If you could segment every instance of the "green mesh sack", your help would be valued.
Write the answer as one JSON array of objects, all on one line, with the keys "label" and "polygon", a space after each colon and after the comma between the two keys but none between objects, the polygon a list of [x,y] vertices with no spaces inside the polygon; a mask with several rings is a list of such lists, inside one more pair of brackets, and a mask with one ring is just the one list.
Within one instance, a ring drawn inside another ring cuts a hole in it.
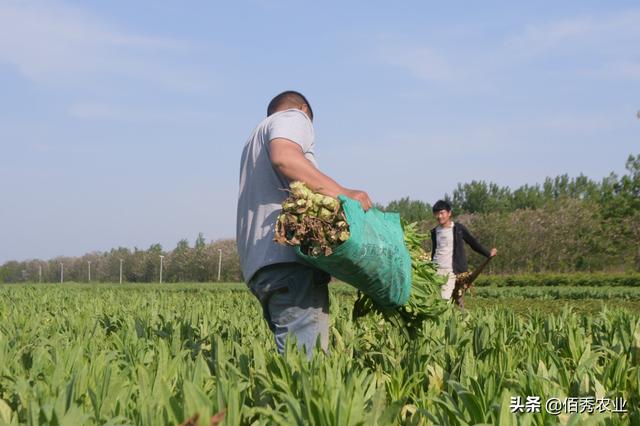
[{"label": "green mesh sack", "polygon": [[385,212],[372,208],[365,212],[358,201],[342,196],[339,196],[349,226],[350,234],[349,239],[336,248],[331,255],[314,257],[303,254],[299,246],[295,248],[298,255],[307,263],[355,287],[370,297],[381,307],[392,308],[404,305],[410,296],[412,273],[410,256],[405,244],[399,214]]}]

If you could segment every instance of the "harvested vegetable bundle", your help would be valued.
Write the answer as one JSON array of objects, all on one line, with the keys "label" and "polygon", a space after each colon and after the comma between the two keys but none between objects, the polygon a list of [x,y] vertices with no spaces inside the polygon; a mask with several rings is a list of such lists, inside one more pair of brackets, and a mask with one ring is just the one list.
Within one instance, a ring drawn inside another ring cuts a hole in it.
[{"label": "harvested vegetable bundle", "polygon": [[473,290],[473,283],[478,276],[492,259],[491,257],[488,257],[477,269],[472,272],[463,272],[456,275],[455,287],[451,298],[454,303],[464,311],[464,297],[465,293],[469,290]]},{"label": "harvested vegetable bundle", "polygon": [[337,246],[348,239],[350,235],[348,225],[344,214],[337,199],[312,192],[303,182],[292,182],[290,186],[290,195],[282,204],[282,211],[277,220],[274,240],[279,243],[294,246],[300,246],[300,250],[305,254],[311,256],[329,256]]},{"label": "harvested vegetable bundle", "polygon": [[293,246],[301,262],[322,270],[367,294],[377,306],[384,308],[395,308],[403,305],[407,302],[411,288],[411,258],[406,246],[399,215],[391,212],[384,212],[374,208],[364,211],[359,202],[350,198],[340,195],[337,200],[314,193],[301,183],[295,182],[290,185],[289,196],[282,204],[282,212],[276,221],[274,241]]},{"label": "harvested vegetable bundle", "polygon": [[421,244],[427,236],[417,233],[417,223],[406,225],[402,228],[397,214],[371,209],[365,214],[356,201],[341,197],[342,206],[338,200],[315,193],[299,182],[293,182],[290,186],[290,195],[282,204],[282,212],[277,220],[274,240],[281,244],[296,246],[302,259],[359,289],[359,296],[354,305],[353,314],[354,319],[372,312],[378,312],[387,320],[411,335],[415,335],[424,320],[434,318],[447,309],[447,303],[440,298],[440,288],[446,278],[436,275],[436,268]]}]

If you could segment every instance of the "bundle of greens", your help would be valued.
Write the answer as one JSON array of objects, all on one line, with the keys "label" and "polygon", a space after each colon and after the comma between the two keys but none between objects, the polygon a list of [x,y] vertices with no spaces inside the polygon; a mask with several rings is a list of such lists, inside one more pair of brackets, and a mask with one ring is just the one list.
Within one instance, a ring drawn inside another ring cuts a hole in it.
[{"label": "bundle of greens", "polygon": [[276,224],[274,240],[279,243],[294,246],[299,246],[303,254],[316,257],[321,255],[329,256],[337,246],[348,239],[350,235],[346,218],[337,199],[313,192],[303,182],[291,182],[289,191],[290,195],[282,204],[282,212],[278,217]]},{"label": "bundle of greens", "polygon": [[[344,213],[338,200],[313,192],[302,182],[292,182],[289,189],[289,196],[282,204],[282,212],[277,218],[274,240],[279,243],[294,246],[299,246],[302,253],[311,256],[329,256],[340,244],[349,239],[349,227]],[[440,288],[445,278],[436,274],[436,267],[430,260],[428,253],[423,249],[422,244],[427,236],[418,232],[416,223],[403,225],[405,243],[409,251],[412,262],[412,281],[410,297],[406,304],[397,308],[381,308],[366,294],[360,293],[354,305],[353,314],[354,320],[373,312],[380,313],[384,319],[400,327],[412,336],[421,328],[423,321],[434,318],[447,309],[447,304],[440,298]]]}]

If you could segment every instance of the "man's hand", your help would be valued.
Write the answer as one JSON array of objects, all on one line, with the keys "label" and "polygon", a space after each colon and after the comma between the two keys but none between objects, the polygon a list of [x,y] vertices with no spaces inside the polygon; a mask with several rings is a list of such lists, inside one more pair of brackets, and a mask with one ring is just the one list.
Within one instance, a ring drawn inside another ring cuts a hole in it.
[{"label": "man's hand", "polygon": [[490,256],[491,258],[496,256],[497,254],[497,250],[496,248],[492,248],[490,252]]},{"label": "man's hand", "polygon": [[372,203],[367,193],[363,191],[357,190],[351,190],[345,188],[344,195],[355,200],[359,201],[364,211],[366,211],[372,207]]}]

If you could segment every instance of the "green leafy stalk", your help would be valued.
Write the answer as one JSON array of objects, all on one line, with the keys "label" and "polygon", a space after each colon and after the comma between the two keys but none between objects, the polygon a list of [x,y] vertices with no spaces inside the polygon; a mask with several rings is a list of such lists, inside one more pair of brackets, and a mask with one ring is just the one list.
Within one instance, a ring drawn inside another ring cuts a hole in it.
[{"label": "green leafy stalk", "polygon": [[430,260],[427,252],[423,249],[422,244],[427,236],[418,232],[416,222],[409,224],[404,224],[404,239],[412,260],[412,282],[411,293],[407,304],[395,309],[386,309],[378,307],[369,296],[360,293],[354,305],[353,314],[354,319],[366,315],[371,312],[376,312],[382,314],[383,318],[389,322],[406,330],[408,336],[415,336],[422,327],[424,321],[438,317],[450,306],[440,297],[440,288],[447,278],[437,274],[437,268]]}]

